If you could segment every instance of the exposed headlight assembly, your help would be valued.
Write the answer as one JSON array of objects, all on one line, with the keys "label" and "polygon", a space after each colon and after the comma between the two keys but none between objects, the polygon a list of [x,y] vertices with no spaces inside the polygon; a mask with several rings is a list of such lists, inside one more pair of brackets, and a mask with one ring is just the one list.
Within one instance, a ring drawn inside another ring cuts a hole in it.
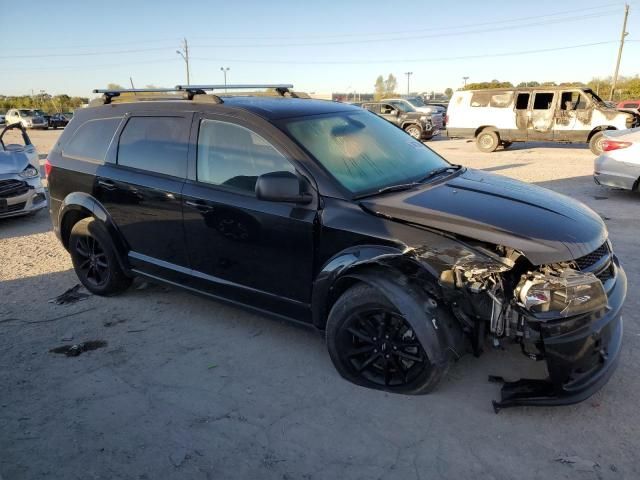
[{"label": "exposed headlight assembly", "polygon": [[516,297],[520,306],[534,313],[551,313],[563,317],[568,317],[599,310],[608,306],[608,300],[601,281],[591,273],[583,273],[570,269],[562,271],[559,276],[540,273],[536,273],[524,276],[516,288]]},{"label": "exposed headlight assembly", "polygon": [[38,176],[39,174],[38,170],[34,167],[30,165],[28,165],[23,171],[18,174],[23,178],[33,178]]}]

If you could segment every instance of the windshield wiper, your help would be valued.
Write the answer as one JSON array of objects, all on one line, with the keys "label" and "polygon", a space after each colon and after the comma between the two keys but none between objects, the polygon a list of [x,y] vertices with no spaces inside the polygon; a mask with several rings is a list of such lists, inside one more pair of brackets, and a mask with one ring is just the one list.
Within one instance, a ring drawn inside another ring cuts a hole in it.
[{"label": "windshield wiper", "polygon": [[440,167],[432,170],[427,173],[424,177],[420,179],[420,182],[425,182],[434,178],[444,173],[457,171],[461,169],[463,165],[457,165],[449,165],[444,167]]},{"label": "windshield wiper", "polygon": [[381,194],[391,192],[407,190],[413,188],[422,184],[421,182],[409,182],[411,183],[397,184],[384,187],[372,192],[366,193],[357,196],[353,199],[360,199]]}]

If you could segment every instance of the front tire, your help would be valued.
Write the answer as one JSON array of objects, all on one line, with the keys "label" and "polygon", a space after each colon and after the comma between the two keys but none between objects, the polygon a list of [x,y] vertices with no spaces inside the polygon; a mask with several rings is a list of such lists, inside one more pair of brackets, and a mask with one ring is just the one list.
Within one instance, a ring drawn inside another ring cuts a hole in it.
[{"label": "front tire", "polygon": [[405,131],[414,138],[418,140],[420,140],[422,136],[422,129],[419,125],[415,124],[411,124],[405,127]]},{"label": "front tire", "polygon": [[603,150],[602,143],[604,139],[604,133],[605,132],[601,131],[594,134],[589,141],[589,148],[593,154],[598,156],[602,154]]},{"label": "front tire", "polygon": [[353,383],[370,388],[405,394],[424,394],[432,390],[440,379],[442,371],[433,366],[415,332],[399,309],[377,289],[366,284],[357,284],[346,291],[336,302],[330,312],[326,328],[326,341],[331,359],[335,367],[342,376]]},{"label": "front tire", "polygon": [[109,234],[103,225],[91,216],[81,220],[74,225],[71,231],[69,239],[69,250],[76,273],[81,283],[92,293],[105,296],[114,294],[124,291],[130,286],[132,279],[125,274],[119,264],[115,248]]},{"label": "front tire", "polygon": [[500,140],[498,135],[496,131],[490,130],[484,130],[476,137],[476,145],[478,149],[482,152],[489,153],[493,152],[497,149],[500,144]]}]

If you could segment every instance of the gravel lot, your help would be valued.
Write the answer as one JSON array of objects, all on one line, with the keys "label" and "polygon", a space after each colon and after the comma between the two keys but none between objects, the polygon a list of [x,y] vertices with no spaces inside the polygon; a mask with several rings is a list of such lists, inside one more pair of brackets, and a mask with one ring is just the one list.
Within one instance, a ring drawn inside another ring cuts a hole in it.
[{"label": "gravel lot", "polygon": [[[494,415],[490,401],[499,396],[499,386],[487,382],[487,374],[500,374],[512,378],[540,367],[514,350],[491,350],[478,360],[468,355],[455,365],[435,394],[417,397],[399,396],[353,386],[340,378],[328,358],[322,336],[315,331],[268,319],[175,289],[138,282],[124,295],[113,298],[91,297],[70,305],[55,305],[47,301],[78,283],[67,254],[54,237],[46,211],[34,217],[0,221],[0,477],[5,480],[32,478],[79,479],[95,478],[160,479],[169,478],[220,479],[243,478],[292,479],[435,479],[439,478],[538,479],[574,478],[599,479],[640,479],[640,414],[635,401],[640,397],[640,320],[637,287],[640,281],[639,195],[596,187],[591,178],[593,156],[586,147],[516,144],[508,150],[482,155],[470,142],[439,140],[428,144],[453,162],[498,173],[547,187],[585,202],[606,220],[614,247],[627,270],[630,288],[625,310],[624,348],[619,369],[604,390],[579,405],[556,408],[513,408]],[[105,340],[106,346],[73,358],[49,352],[52,348],[91,340]],[[58,137],[59,131],[31,132],[41,154],[45,154]]]}]

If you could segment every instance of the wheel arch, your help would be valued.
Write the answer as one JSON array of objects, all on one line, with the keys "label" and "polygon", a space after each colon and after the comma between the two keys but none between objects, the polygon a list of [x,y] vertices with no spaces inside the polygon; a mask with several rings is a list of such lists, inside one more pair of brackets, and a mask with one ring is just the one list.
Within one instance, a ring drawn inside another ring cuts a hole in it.
[{"label": "wheel arch", "polygon": [[610,130],[616,130],[618,129],[614,126],[610,125],[601,125],[596,127],[591,130],[587,137],[587,142],[589,142],[594,135],[599,132]]},{"label": "wheel arch", "polygon": [[474,138],[477,138],[479,134],[485,130],[494,131],[499,137],[500,132],[499,131],[495,126],[491,125],[485,125],[478,127],[474,132]]},{"label": "wheel arch", "polygon": [[414,126],[412,125],[418,126],[422,131],[423,129],[419,122],[417,121],[404,121],[401,126],[401,127],[403,130],[410,126]]},{"label": "wheel arch", "polygon": [[92,217],[101,223],[105,228],[109,234],[115,247],[119,263],[125,272],[130,272],[130,268],[126,259],[129,248],[124,238],[107,211],[99,201],[89,194],[82,192],[75,192],[66,196],[62,202],[58,215],[58,224],[60,227],[60,240],[67,251],[69,247],[69,236],[74,225],[85,218]]}]

